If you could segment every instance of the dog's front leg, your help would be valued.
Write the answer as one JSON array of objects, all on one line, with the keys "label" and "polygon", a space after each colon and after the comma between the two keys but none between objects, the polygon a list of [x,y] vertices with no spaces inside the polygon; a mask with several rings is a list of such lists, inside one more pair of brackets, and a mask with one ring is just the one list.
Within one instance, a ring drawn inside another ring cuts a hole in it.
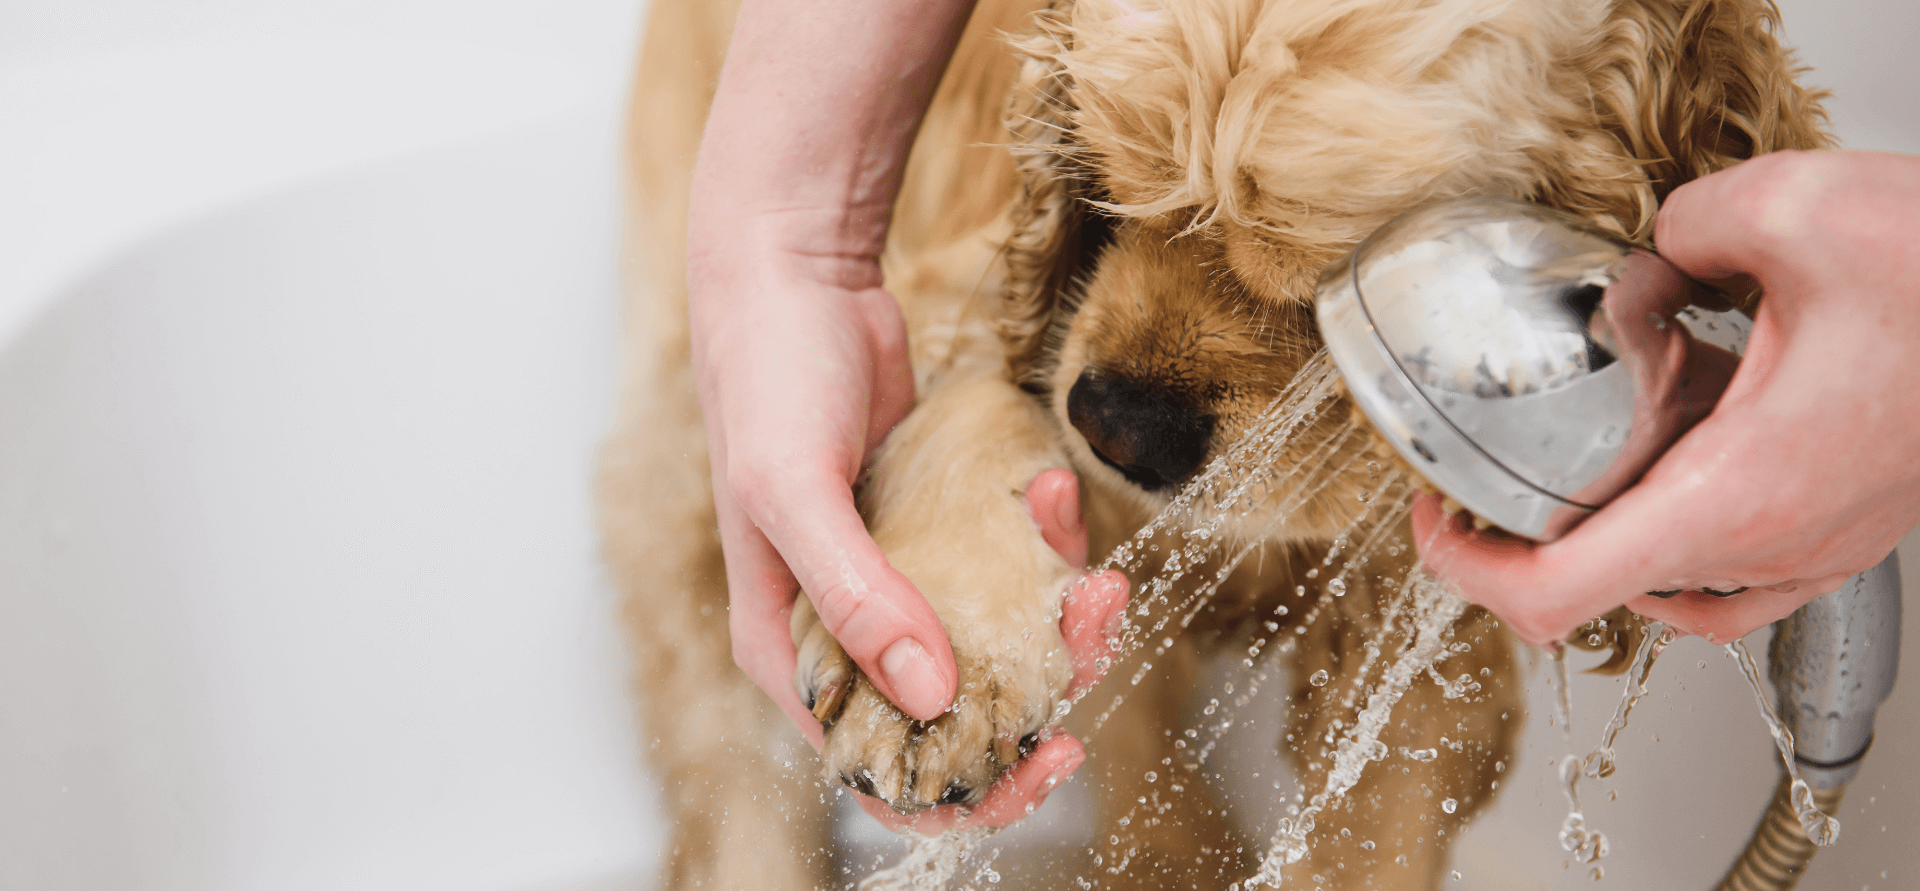
[{"label": "dog's front leg", "polygon": [[1063,592],[1078,570],[1049,548],[1030,516],[1024,492],[1036,475],[1068,463],[1043,410],[986,362],[976,368],[951,370],[935,382],[928,396],[892,434],[873,463],[861,492],[861,506],[875,540],[895,567],[913,581],[938,614],[951,640],[959,670],[959,689],[951,710],[930,722],[913,721],[897,710],[863,678],[825,631],[804,599],[796,608],[793,632],[801,656],[795,680],[803,698],[826,724],[825,775],[881,799],[904,814],[941,804],[976,804],[999,774],[1032,749],[1041,731],[1057,722],[1056,713],[1073,670],[1058,627]]}]

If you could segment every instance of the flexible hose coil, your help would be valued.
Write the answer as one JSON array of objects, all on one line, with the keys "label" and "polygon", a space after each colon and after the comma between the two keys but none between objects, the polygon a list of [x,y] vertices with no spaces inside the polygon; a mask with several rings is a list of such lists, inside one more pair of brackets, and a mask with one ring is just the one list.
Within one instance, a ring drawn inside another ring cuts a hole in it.
[{"label": "flexible hose coil", "polygon": [[[1745,848],[1716,887],[1716,891],[1791,891],[1819,849],[1803,832],[1790,799],[1790,778],[1783,777]],[[1834,814],[1846,789],[1841,786],[1830,789],[1813,789],[1814,800],[1823,813]]]}]

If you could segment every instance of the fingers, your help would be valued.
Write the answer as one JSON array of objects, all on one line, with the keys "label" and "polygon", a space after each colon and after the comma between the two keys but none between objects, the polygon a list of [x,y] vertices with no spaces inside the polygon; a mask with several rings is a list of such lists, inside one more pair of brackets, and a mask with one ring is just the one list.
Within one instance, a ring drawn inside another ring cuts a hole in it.
[{"label": "fingers", "polygon": [[1664,202],[1656,220],[1655,241],[1661,255],[1695,278],[1722,279],[1748,274],[1767,286],[1768,274],[1781,256],[1778,243],[1793,240],[1808,220],[1821,193],[1818,154],[1781,151],[1756,158],[1713,175],[1691,181],[1675,190]]},{"label": "fingers", "polygon": [[1824,578],[1753,587],[1732,596],[1720,597],[1695,591],[1684,591],[1671,598],[1639,597],[1627,602],[1628,607],[1642,616],[1664,622],[1683,633],[1698,635],[1719,644],[1732,642],[1789,615],[1813,598],[1839,589],[1849,576],[1832,576]]},{"label": "fingers", "polygon": [[1081,516],[1077,476],[1069,469],[1058,468],[1040,473],[1029,485],[1025,496],[1034,521],[1040,529],[1043,539],[1072,566],[1083,567],[1087,564],[1088,550],[1087,531]]},{"label": "fingers", "polygon": [[1540,647],[1561,640],[1589,617],[1578,593],[1572,604],[1565,601],[1568,586],[1543,584],[1542,576],[1551,577],[1549,568],[1542,568],[1538,546],[1524,540],[1476,533],[1462,517],[1446,515],[1442,507],[1442,497],[1431,493],[1420,496],[1411,508],[1414,537],[1423,565],[1437,576],[1452,583],[1462,597],[1493,612],[1526,642]]},{"label": "fingers", "polygon": [[[1428,495],[1415,502],[1412,522],[1424,565],[1453,584],[1463,597],[1492,611],[1527,643],[1542,647],[1565,639],[1577,626],[1621,603],[1642,616],[1667,623],[1682,633],[1697,635],[1726,644],[1786,616],[1814,597],[1838,589],[1848,576],[1840,575],[1755,587],[1725,598],[1688,590],[1669,598],[1656,598],[1639,592],[1665,586],[1645,581],[1657,575],[1635,574],[1618,555],[1657,544],[1621,545],[1608,542],[1604,511],[1591,521],[1596,536],[1576,540],[1574,535],[1548,546],[1473,532],[1462,520],[1445,516],[1438,496]],[[1601,565],[1610,559],[1618,564],[1613,570],[1580,568]],[[1569,542],[1583,550],[1556,550]]]},{"label": "fingers", "polygon": [[[1104,676],[1113,663],[1123,611],[1130,593],[1127,578],[1117,570],[1077,578],[1064,595],[1060,627],[1074,667],[1066,698],[1074,700]],[[1085,566],[1089,544],[1079,505],[1077,476],[1069,469],[1054,469],[1039,474],[1028,487],[1026,496],[1034,520],[1046,542],[1073,566]]]},{"label": "fingers", "polygon": [[945,711],[956,690],[957,670],[945,630],[934,611],[904,575],[893,569],[868,534],[845,481],[832,474],[793,468],[777,470],[738,490],[755,493],[754,500],[744,506],[810,598],[824,625],[883,695],[917,720],[930,720]]},{"label": "fingers", "polygon": [[1542,647],[1564,640],[1578,626],[1634,596],[1659,587],[1644,580],[1663,571],[1646,556],[1660,552],[1660,544],[1643,541],[1649,530],[1633,524],[1630,504],[1621,511],[1630,521],[1623,527],[1602,511],[1559,542],[1544,546],[1508,536],[1476,532],[1462,517],[1449,517],[1442,509],[1440,495],[1426,494],[1415,501],[1411,513],[1416,545],[1424,565],[1437,576],[1452,583],[1462,597],[1491,611],[1527,643]]},{"label": "fingers", "polygon": [[[817,751],[823,743],[822,727],[801,701],[793,685],[797,654],[788,625],[798,585],[782,560],[730,498],[720,497],[716,501],[729,589],[729,631],[735,663],[784,711]],[[725,492],[724,486],[716,486],[716,492]]]},{"label": "fingers", "polygon": [[1121,624],[1130,593],[1127,578],[1116,569],[1103,573],[1082,577],[1069,589],[1064,602],[1060,625],[1066,646],[1072,659],[1072,675],[1065,695],[1068,700],[1074,700],[1104,677],[1115,661]]},{"label": "fingers", "polygon": [[1033,752],[1018,762],[998,779],[979,804],[970,809],[956,805],[931,808],[910,817],[900,815],[878,799],[853,793],[863,810],[890,829],[931,836],[951,830],[981,827],[1003,828],[1023,818],[1043,804],[1047,797],[1085,761],[1085,753],[1080,741],[1061,731],[1040,743]]}]

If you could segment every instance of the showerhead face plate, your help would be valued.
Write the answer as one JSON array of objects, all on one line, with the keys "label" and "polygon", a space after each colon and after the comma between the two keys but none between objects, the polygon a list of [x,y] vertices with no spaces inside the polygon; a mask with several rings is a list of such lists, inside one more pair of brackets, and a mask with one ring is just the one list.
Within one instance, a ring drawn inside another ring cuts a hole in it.
[{"label": "showerhead face plate", "polygon": [[[1625,243],[1546,207],[1505,199],[1471,198],[1428,204],[1392,221],[1322,273],[1316,292],[1318,325],[1357,405],[1411,466],[1474,513],[1513,533],[1545,542],[1559,537],[1638,479],[1685,430],[1709,412],[1736,368],[1746,317],[1724,312],[1725,298],[1690,279],[1650,251]],[[1695,338],[1708,327],[1735,336]]]}]

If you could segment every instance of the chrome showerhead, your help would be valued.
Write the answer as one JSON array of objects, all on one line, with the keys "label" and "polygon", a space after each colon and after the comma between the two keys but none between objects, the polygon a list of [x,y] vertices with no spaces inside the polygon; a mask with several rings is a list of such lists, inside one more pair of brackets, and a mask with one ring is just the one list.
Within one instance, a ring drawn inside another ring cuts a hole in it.
[{"label": "chrome showerhead", "polygon": [[[1324,272],[1317,286],[1318,325],[1352,397],[1378,430],[1421,475],[1475,513],[1514,534],[1554,541],[1631,485],[1691,426],[1711,411],[1736,369],[1751,324],[1717,292],[1688,278],[1657,255],[1599,232],[1560,212],[1517,201],[1477,198],[1430,204],[1393,220]],[[1897,553],[1777,623],[1771,663],[1777,699],[1794,736],[1794,761],[1813,789],[1836,790],[1852,778],[1872,738],[1874,716],[1897,675],[1901,598]],[[1806,838],[1783,847],[1811,819],[1796,798],[1781,795],[1722,887],[1786,887],[1813,856]]]},{"label": "chrome showerhead", "polygon": [[1720,294],[1690,279],[1653,253],[1601,233],[1560,212],[1510,199],[1470,198],[1425,205],[1388,223],[1323,273],[1316,289],[1321,334],[1354,399],[1379,431],[1419,473],[1477,515],[1513,533],[1546,542],[1557,538],[1637,480],[1682,433],[1709,412],[1732,376],[1749,324]]}]

